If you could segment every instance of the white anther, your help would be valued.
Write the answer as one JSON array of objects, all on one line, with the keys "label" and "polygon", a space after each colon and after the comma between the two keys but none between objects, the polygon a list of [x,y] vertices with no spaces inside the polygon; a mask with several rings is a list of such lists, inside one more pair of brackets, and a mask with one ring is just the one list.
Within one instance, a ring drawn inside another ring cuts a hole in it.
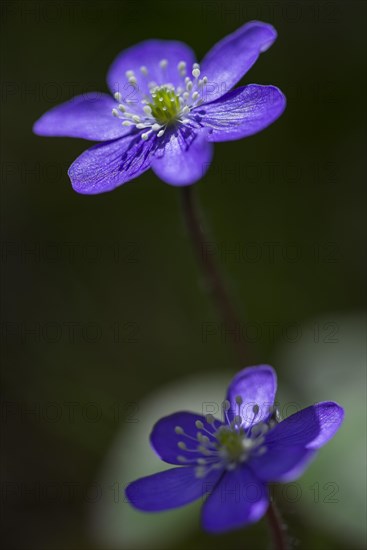
[{"label": "white anther", "polygon": [[199,94],[196,90],[192,95],[192,100],[195,101],[199,98]]},{"label": "white anther", "polygon": [[205,75],[202,80],[203,84],[207,84],[208,80],[208,79]]},{"label": "white anther", "polygon": [[114,97],[117,101],[121,102],[122,100],[122,96],[120,92],[116,92],[114,93]]},{"label": "white anther", "polygon": [[195,423],[196,428],[200,430],[204,429],[204,424],[199,420],[198,419]]},{"label": "white anther", "polygon": [[189,92],[185,92],[183,93],[183,97],[185,100],[189,99],[190,95]]},{"label": "white anther", "polygon": [[178,447],[183,450],[187,449],[186,448],[186,444],[184,442],[180,441],[179,443],[178,441]]},{"label": "white anther", "polygon": [[135,76],[130,76],[128,80],[130,84],[134,85],[137,84],[137,80]]},{"label": "white anther", "polygon": [[187,62],[181,61],[179,62],[177,67],[179,71],[182,71],[186,69],[186,63]]},{"label": "white anther", "polygon": [[129,78],[134,76],[134,71],[130,70],[129,70],[125,72],[126,78],[130,79]]},{"label": "white anther", "polygon": [[148,75],[148,70],[146,66],[141,66],[140,69],[141,73],[145,76]]},{"label": "white anther", "polygon": [[193,68],[192,75],[196,78],[198,78],[200,75],[200,69],[196,68],[194,70]]},{"label": "white anther", "polygon": [[207,464],[207,460],[204,458],[198,458],[197,461],[198,464],[201,465],[205,465]]},{"label": "white anther", "polygon": [[121,124],[124,126],[130,126],[134,124],[130,121],[126,120]]},{"label": "white anther", "polygon": [[141,136],[141,137],[143,140],[147,140],[150,134],[150,132],[145,132],[147,133],[143,133]]},{"label": "white anther", "polygon": [[187,461],[186,457],[185,457],[181,455],[179,455],[178,457],[177,455],[177,460],[180,462],[185,462]]},{"label": "white anther", "polygon": [[225,400],[222,405],[224,410],[227,411],[231,408],[231,406],[229,400]]},{"label": "white anther", "polygon": [[160,137],[158,138],[162,137],[165,131],[164,129],[162,130],[160,130],[157,135],[157,137]]},{"label": "white anther", "polygon": [[186,89],[187,91],[191,91],[193,87],[193,85],[192,81],[188,81],[186,84]]},{"label": "white anther", "polygon": [[243,402],[243,400],[241,396],[239,395],[235,397],[235,400],[238,405],[241,405]]},{"label": "white anther", "polygon": [[206,422],[210,424],[213,424],[215,421],[215,419],[213,415],[211,414],[207,414],[206,417]]},{"label": "white anther", "polygon": [[126,110],[125,106],[121,104],[119,104],[118,107],[119,111],[123,112],[123,114]]},{"label": "white anther", "polygon": [[241,426],[242,422],[242,420],[241,416],[237,415],[236,415],[234,419],[234,424],[238,426]]},{"label": "white anther", "polygon": [[169,62],[165,59],[162,59],[159,64],[161,65],[159,66],[163,69],[165,69],[167,67],[168,63]]},{"label": "white anther", "polygon": [[137,115],[133,115],[132,117],[133,121],[137,123],[141,121],[140,117]]},{"label": "white anther", "polygon": [[261,456],[267,452],[267,448],[264,446],[262,447],[260,447],[256,454],[258,455],[256,456]]},{"label": "white anther", "polygon": [[152,130],[154,131],[158,131],[161,127],[161,125],[156,123],[152,125]]},{"label": "white anther", "polygon": [[179,426],[176,426],[174,430],[176,434],[178,434],[182,435],[184,432],[183,428]]},{"label": "white anther", "polygon": [[182,114],[186,115],[189,114],[190,110],[190,107],[186,105],[182,110]]},{"label": "white anther", "polygon": [[149,105],[145,105],[143,109],[146,115],[148,115],[148,116],[152,114],[152,110],[150,106]]},{"label": "white anther", "polygon": [[208,456],[212,454],[212,452],[210,450],[203,446],[199,446],[197,450],[202,454],[206,455]]},{"label": "white anther", "polygon": [[112,110],[112,115],[116,117],[120,116],[119,115],[118,110],[114,108]]}]

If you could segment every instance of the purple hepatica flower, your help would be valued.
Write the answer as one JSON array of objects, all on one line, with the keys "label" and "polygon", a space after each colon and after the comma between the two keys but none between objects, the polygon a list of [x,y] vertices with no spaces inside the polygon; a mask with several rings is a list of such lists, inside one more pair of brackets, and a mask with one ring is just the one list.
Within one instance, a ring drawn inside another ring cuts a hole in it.
[{"label": "purple hepatica flower", "polygon": [[205,416],[189,412],[179,412],[163,418],[156,423],[151,434],[151,445],[163,461],[181,466],[136,480],[127,486],[126,493],[131,504],[142,511],[155,512],[179,507],[206,496],[202,511],[202,520],[205,530],[216,533],[242,527],[258,520],[263,516],[269,506],[268,483],[293,481],[300,476],[316,453],[339,430],[345,412],[338,404],[331,402],[321,402],[300,411],[280,422],[277,411],[273,405],[276,391],[276,375],[271,366],[262,365],[243,369],[237,374],[230,384],[224,406],[224,421],[216,419],[210,414]]},{"label": "purple hepatica flower", "polygon": [[93,93],[79,96],[47,112],[34,124],[34,132],[39,135],[73,137],[102,142],[85,151],[70,167],[69,174],[74,190],[86,194],[95,194],[110,191],[152,168],[158,177],[174,186],[190,185],[203,177],[212,159],[212,142],[235,140],[255,134],[273,123],[284,111],[286,100],[279,88],[252,84],[229,91],[255,63],[260,53],[268,49],[276,38],[276,31],[271,25],[252,20],[218,43],[208,53],[199,66],[192,51],[186,44],[176,41],[148,40],[122,52],[114,61],[108,73],[107,82],[114,97],[101,93]]}]

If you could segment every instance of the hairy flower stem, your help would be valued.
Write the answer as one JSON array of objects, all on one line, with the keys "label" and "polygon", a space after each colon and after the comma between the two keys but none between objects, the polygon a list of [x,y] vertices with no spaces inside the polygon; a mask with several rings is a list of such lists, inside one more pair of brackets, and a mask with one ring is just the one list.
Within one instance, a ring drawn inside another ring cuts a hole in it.
[{"label": "hairy flower stem", "polygon": [[[226,329],[230,335],[236,352],[241,364],[250,362],[249,352],[241,337],[240,324],[240,320],[236,310],[233,305],[227,289],[224,283],[220,272],[213,256],[207,253],[207,245],[209,240],[205,232],[194,195],[194,190],[193,186],[186,186],[181,188],[182,207],[185,221],[189,235],[207,287],[212,294],[224,323]],[[267,517],[272,537],[274,550],[287,550],[288,546],[284,528],[280,515],[273,502],[270,502],[267,512]]]},{"label": "hairy flower stem", "polygon": [[272,537],[274,550],[285,550],[289,547],[287,538],[285,525],[283,523],[279,512],[274,502],[270,502],[268,509],[266,514],[268,522]]},{"label": "hairy flower stem", "polygon": [[249,362],[249,353],[246,345],[241,337],[241,330],[240,320],[234,307],[217,265],[212,254],[210,254],[207,247],[210,240],[206,234],[199,212],[197,203],[195,199],[193,186],[186,186],[181,188],[182,205],[184,217],[188,232],[208,290],[212,294],[224,324],[227,333],[230,336],[241,365],[243,366],[245,362]]}]

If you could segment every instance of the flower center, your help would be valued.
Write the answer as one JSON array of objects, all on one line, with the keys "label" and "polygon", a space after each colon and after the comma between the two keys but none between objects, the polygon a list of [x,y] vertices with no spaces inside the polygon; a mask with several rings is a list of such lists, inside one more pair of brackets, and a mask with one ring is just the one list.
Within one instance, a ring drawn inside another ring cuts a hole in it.
[{"label": "flower center", "polygon": [[[187,76],[186,63],[182,60],[177,66],[179,85],[176,87],[169,83],[159,84],[149,79],[149,73],[148,68],[144,66],[140,67],[140,75],[136,75],[132,70],[125,71],[128,84],[134,88],[136,93],[132,94],[130,89],[128,96],[134,95],[134,99],[124,99],[119,91],[115,92],[114,97],[119,104],[112,111],[113,116],[121,120],[123,126],[134,126],[138,130],[144,130],[140,135],[143,140],[147,140],[154,133],[159,138],[163,136],[167,127],[176,124],[182,124],[195,126],[195,121],[190,116],[191,110],[202,104],[203,100],[204,89],[209,80],[205,77],[200,78],[200,66],[195,62],[192,67],[191,76]],[[168,61],[164,59],[159,62],[158,76],[161,82],[167,81],[167,71]],[[143,90],[150,90],[145,94]],[[144,85],[139,85],[139,80]]]},{"label": "flower center", "polygon": [[254,445],[255,442],[249,438],[246,438],[245,434],[239,430],[234,430],[229,427],[224,427],[218,431],[217,436],[218,443],[217,446],[224,458],[228,458],[229,462],[240,462],[244,459],[248,452]]},{"label": "flower center", "polygon": [[206,425],[200,419],[194,423],[198,431],[195,437],[186,433],[182,427],[176,425],[175,433],[182,436],[182,440],[178,441],[177,446],[187,454],[177,456],[177,460],[182,463],[195,465],[195,473],[198,478],[205,477],[212,469],[223,469],[232,470],[242,463],[254,456],[260,456],[268,450],[264,444],[266,434],[278,421],[277,408],[269,407],[268,416],[266,422],[258,421],[259,406],[254,404],[252,421],[244,426],[243,420],[239,413],[241,412],[242,398],[238,395],[235,400],[238,408],[238,413],[230,422],[228,415],[230,404],[227,400],[222,404],[227,423],[217,426],[218,421],[210,414],[206,416]]}]

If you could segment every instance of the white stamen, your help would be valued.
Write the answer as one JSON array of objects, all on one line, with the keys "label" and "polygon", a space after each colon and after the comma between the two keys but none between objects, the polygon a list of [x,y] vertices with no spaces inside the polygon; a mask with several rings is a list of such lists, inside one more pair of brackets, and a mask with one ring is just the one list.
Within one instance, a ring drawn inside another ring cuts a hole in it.
[{"label": "white stamen", "polygon": [[198,78],[200,75],[200,71],[199,64],[195,63],[193,65],[192,75],[196,78]]},{"label": "white stamen", "polygon": [[168,63],[169,62],[165,59],[162,59],[160,62],[160,66],[163,70],[164,69],[167,67]]},{"label": "white stamen", "polygon": [[116,117],[120,116],[119,115],[118,110],[114,108],[112,110],[112,115]]},{"label": "white stamen", "polygon": [[123,101],[122,100],[122,96],[120,92],[115,92],[114,94],[114,98],[119,102]]},{"label": "white stamen", "polygon": [[206,422],[210,424],[214,424],[215,420],[214,416],[211,414],[207,414],[206,417]]},{"label": "white stamen", "polygon": [[149,75],[148,74],[148,70],[146,66],[141,66],[140,69],[141,73],[145,76]]},{"label": "white stamen", "polygon": [[152,114],[152,110],[150,106],[149,105],[145,105],[147,106],[144,106],[143,111],[144,109],[145,114],[149,115],[148,116]]}]

